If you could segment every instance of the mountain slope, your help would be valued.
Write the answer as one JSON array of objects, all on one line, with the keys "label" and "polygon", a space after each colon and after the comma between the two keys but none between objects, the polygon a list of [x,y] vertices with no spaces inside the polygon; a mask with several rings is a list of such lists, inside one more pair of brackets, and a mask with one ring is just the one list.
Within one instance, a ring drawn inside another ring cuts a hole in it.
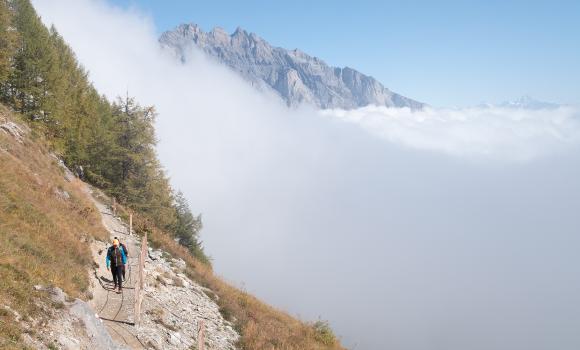
[{"label": "mountain slope", "polygon": [[193,46],[198,47],[210,56],[225,64],[241,75],[259,89],[263,90],[272,89],[291,107],[306,103],[323,109],[334,108],[352,109],[372,104],[393,107],[408,107],[412,109],[419,109],[423,107],[421,103],[390,91],[375,79],[348,67],[342,68],[329,66],[319,58],[310,56],[298,50],[288,50],[272,46],[263,39],[240,28],[230,35],[220,28],[215,28],[210,32],[205,32],[196,24],[182,24],[172,31],[164,32],[160,38],[160,43],[165,47],[173,49],[182,61],[187,61],[187,51]]},{"label": "mountain slope", "polygon": [[[155,300],[146,300],[142,310],[156,325],[145,322],[134,330],[145,332],[152,344],[163,343],[169,334],[176,348],[184,348],[191,336],[191,323],[178,322],[187,316],[190,321],[205,314],[203,310],[186,311],[192,305],[183,295],[195,296],[201,289],[208,313],[214,315],[212,325],[222,327],[228,321],[240,336],[235,347],[243,349],[343,349],[325,322],[304,322],[266,304],[244,291],[231,286],[215,275],[197,237],[202,222],[192,214],[184,200],[171,187],[155,152],[154,108],[141,106],[129,96],[111,103],[95,89],[73,52],[54,27],[49,30],[42,23],[29,0],[0,1],[0,95],[0,349],[59,348],[55,341],[65,348],[114,349],[111,336],[85,300],[99,301],[91,275],[102,266],[102,256],[91,258],[91,242],[103,246],[111,237],[101,224],[102,206],[96,208],[84,190],[88,182],[115,200],[117,209],[125,221],[133,213],[133,232],[140,236],[147,234],[149,242],[163,258],[154,259],[144,288],[164,306],[175,314],[172,318],[157,308],[149,308]],[[208,346],[223,349],[223,337],[206,325]],[[171,327],[189,333],[178,342],[179,335],[167,332]],[[128,310],[118,309],[112,316],[126,316]],[[127,339],[127,345],[145,346]],[[179,269],[169,269],[167,264],[175,264]],[[221,338],[212,343],[211,334]],[[168,307],[173,297],[177,303]]]},{"label": "mountain slope", "polygon": [[[116,210],[112,209],[112,200],[100,191],[83,183],[84,191],[89,199],[93,202],[101,216],[102,224],[109,233],[109,241],[95,241],[91,243],[92,256],[95,262],[91,277],[91,293],[93,297],[89,304],[98,314],[113,340],[120,346],[139,350],[145,348],[174,350],[190,348],[199,342],[198,331],[201,320],[205,320],[205,333],[206,349],[233,350],[240,335],[234,331],[231,323],[225,320],[219,311],[219,305],[209,296],[213,293],[185,275],[187,265],[184,260],[172,257],[162,250],[150,250],[144,261],[144,300],[141,311],[141,322],[138,328],[123,322],[134,321],[135,286],[138,282],[139,249],[142,241],[138,235],[129,234],[129,225],[119,216],[115,215]],[[122,297],[118,298],[112,290],[114,287],[104,263],[105,253],[113,237],[119,237],[128,249],[126,278]]]},{"label": "mountain slope", "polygon": [[[0,349],[21,349],[36,343],[40,348],[50,346],[55,338],[51,328],[55,323],[50,320],[58,319],[61,326],[65,325],[63,312],[66,308],[63,291],[71,298],[90,299],[88,270],[92,262],[87,242],[94,239],[104,239],[107,233],[100,224],[98,211],[85,197],[76,178],[63,176],[62,165],[43,142],[34,139],[34,131],[23,125],[22,120],[12,115],[7,108],[0,104]],[[74,302],[77,307],[84,306],[79,300]],[[60,289],[44,288],[40,286],[50,286]]]},{"label": "mountain slope", "polygon": [[[249,294],[230,285],[214,275],[210,267],[198,261],[170,235],[154,227],[146,216],[133,211],[134,236],[127,235],[127,223],[120,218],[127,218],[127,209],[117,203],[118,216],[111,215],[112,200],[98,190],[81,181],[50,151],[45,141],[24,124],[24,120],[0,103],[0,349],[88,348],[93,349],[190,349],[196,344],[199,319],[205,319],[206,349],[343,349],[325,322],[306,323],[268,305]],[[110,274],[104,267],[104,252],[112,235],[121,237],[129,248],[129,262],[124,294],[120,296],[110,292]],[[141,326],[136,327],[123,322],[132,320],[133,290],[137,247],[136,242],[144,232],[148,233],[151,250],[145,262],[146,277]]]}]

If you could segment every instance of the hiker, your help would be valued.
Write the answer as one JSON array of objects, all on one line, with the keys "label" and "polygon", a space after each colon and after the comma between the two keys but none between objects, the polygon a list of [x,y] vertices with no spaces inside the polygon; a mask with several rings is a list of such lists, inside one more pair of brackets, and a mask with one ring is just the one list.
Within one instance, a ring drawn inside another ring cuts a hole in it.
[{"label": "hiker", "polygon": [[113,245],[107,250],[106,261],[107,270],[109,270],[112,272],[114,285],[114,289],[117,293],[121,293],[122,289],[122,273],[123,265],[126,264],[126,257],[124,249],[120,245],[118,239],[113,239]]},{"label": "hiker", "polygon": [[[118,237],[114,237],[114,239],[119,240],[120,247],[122,247],[124,251],[126,257],[128,260],[128,251],[126,246],[121,242],[120,241]],[[125,278],[126,272],[126,264],[124,264],[122,268],[122,273],[123,281],[126,281],[126,276]]]}]

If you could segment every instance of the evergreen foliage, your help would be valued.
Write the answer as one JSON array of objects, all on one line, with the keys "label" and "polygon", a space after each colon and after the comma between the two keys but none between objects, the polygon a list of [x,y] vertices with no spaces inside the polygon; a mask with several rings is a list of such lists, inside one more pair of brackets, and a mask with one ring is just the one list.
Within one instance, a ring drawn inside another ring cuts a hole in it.
[{"label": "evergreen foliage", "polygon": [[10,73],[11,63],[16,45],[17,33],[12,24],[12,18],[8,4],[6,1],[0,1],[0,80],[3,81],[7,78]]},{"label": "evergreen foliage", "polygon": [[178,192],[175,196],[175,207],[177,211],[177,218],[174,230],[176,236],[180,244],[189,248],[191,253],[205,263],[209,263],[209,261],[203,252],[203,249],[200,242],[197,238],[203,226],[201,218],[201,214],[194,216],[190,210],[189,205],[182,192]]},{"label": "evergreen foliage", "polygon": [[182,194],[175,195],[157,157],[155,150],[156,143],[154,125],[156,114],[154,107],[143,107],[128,95],[113,102],[100,95],[90,82],[87,73],[78,62],[74,53],[54,27],[49,29],[44,26],[29,0],[0,0],[0,101],[27,117],[32,127],[46,136],[56,153],[81,177],[115,197],[121,203],[151,219],[159,229],[169,232],[196,257],[209,264],[198,237],[202,225],[200,216],[194,216]]}]

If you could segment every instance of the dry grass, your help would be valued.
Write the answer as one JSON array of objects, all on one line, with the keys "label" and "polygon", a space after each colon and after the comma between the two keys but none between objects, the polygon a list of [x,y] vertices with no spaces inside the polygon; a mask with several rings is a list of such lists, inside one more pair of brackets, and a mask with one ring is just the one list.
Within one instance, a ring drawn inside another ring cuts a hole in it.
[{"label": "dry grass", "polygon": [[311,350],[324,349],[343,349],[326,322],[307,323],[299,320],[278,309],[273,308],[247,293],[230,285],[214,274],[210,267],[200,262],[190,255],[186,249],[178,244],[168,235],[160,231],[148,220],[138,214],[134,214],[134,221],[136,232],[140,233],[147,232],[149,242],[153,245],[161,248],[173,256],[183,259],[187,264],[186,275],[213,291],[218,297],[217,302],[224,317],[233,322],[235,326],[242,336],[238,345],[242,349],[252,350],[265,349],[282,349],[286,350],[295,349]]},{"label": "dry grass", "polygon": [[[31,141],[32,135],[22,145],[0,130],[0,349],[24,349],[20,339],[21,331],[12,313],[4,309],[5,304],[25,317],[38,317],[40,311],[36,301],[46,297],[32,288],[37,284],[58,286],[71,296],[87,297],[88,279],[88,268],[92,262],[87,242],[92,236],[105,241],[109,236],[101,225],[99,215],[83,193],[79,182],[68,182],[64,180],[62,171],[41,140]],[[254,297],[230,285],[214,275],[210,267],[198,261],[168,235],[160,231],[142,215],[134,214],[135,229],[139,233],[148,232],[150,242],[171,254],[187,262],[187,275],[215,292],[222,314],[233,323],[242,336],[238,345],[242,349],[254,350],[265,349],[343,349],[328,327],[303,322],[263,303]],[[3,117],[15,120],[5,108],[0,105],[0,123]],[[70,195],[70,199],[61,199],[57,193],[65,191]],[[120,216],[125,217],[129,213],[119,206]]]},{"label": "dry grass", "polygon": [[[96,210],[81,191],[79,183],[65,181],[62,170],[41,140],[31,141],[32,136],[28,135],[22,144],[0,130],[0,310],[8,306],[24,317],[38,317],[37,299],[46,297],[32,288],[37,284],[61,287],[68,294],[75,297],[83,297],[89,286],[88,267],[92,261],[87,241],[92,237],[103,239],[107,236]],[[0,348],[22,348],[19,325],[14,322],[12,314],[0,311]],[[0,107],[0,120],[16,120],[4,107]],[[64,190],[69,194],[68,200],[59,196]]]}]

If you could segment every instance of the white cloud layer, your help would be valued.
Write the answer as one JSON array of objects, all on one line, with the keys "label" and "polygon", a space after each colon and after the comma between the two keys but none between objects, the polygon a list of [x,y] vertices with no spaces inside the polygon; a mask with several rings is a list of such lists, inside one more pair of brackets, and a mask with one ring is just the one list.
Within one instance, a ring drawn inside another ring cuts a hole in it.
[{"label": "white cloud layer", "polygon": [[566,105],[555,109],[536,109],[493,107],[478,107],[457,109],[428,107],[420,111],[413,111],[407,108],[397,109],[373,106],[348,111],[342,110],[332,110],[322,111],[324,115],[335,116],[347,122],[354,123],[390,142],[418,149],[445,153],[454,156],[523,161],[555,152],[561,152],[577,145],[580,140],[580,112],[575,108]]},{"label": "white cloud layer", "polygon": [[369,107],[353,111],[288,110],[279,102],[256,92],[236,75],[195,53],[190,65],[181,65],[159,50],[152,21],[138,12],[121,10],[96,0],[32,0],[46,23],[54,23],[75,51],[99,90],[111,97],[124,94],[126,90],[144,104],[155,104],[160,114],[157,123],[160,156],[175,185],[184,191],[195,210],[204,213],[203,239],[219,273],[278,306],[309,319],[328,318],[347,345],[362,349],[431,350],[544,350],[580,348],[580,266],[578,220],[580,205],[580,175],[577,110],[567,107],[552,111],[531,111],[495,108],[453,109],[430,109],[420,112]]}]

